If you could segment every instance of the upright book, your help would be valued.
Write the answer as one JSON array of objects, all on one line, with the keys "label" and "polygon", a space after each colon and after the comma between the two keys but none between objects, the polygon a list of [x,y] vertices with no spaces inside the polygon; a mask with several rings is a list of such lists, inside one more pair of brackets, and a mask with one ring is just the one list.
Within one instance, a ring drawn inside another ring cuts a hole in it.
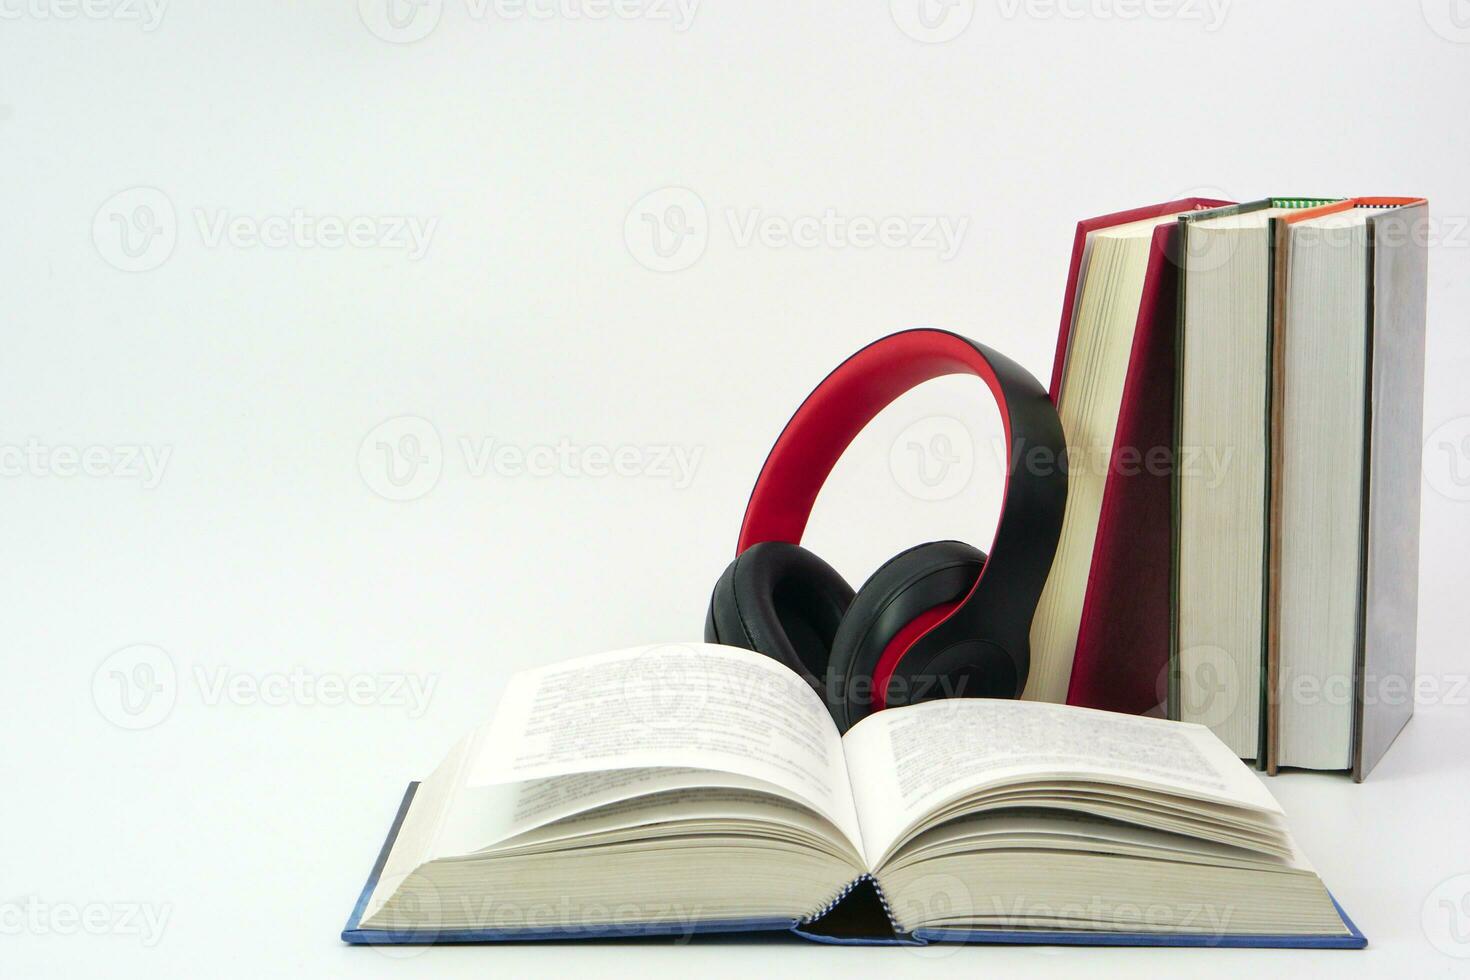
[{"label": "upright book", "polygon": [[1179,215],[1226,204],[1217,200],[1188,198],[1084,220],[1076,227],[1050,388],[1068,442],[1070,463],[1067,508],[1055,560],[1031,627],[1032,667],[1026,694],[1028,698],[1138,714],[1163,713],[1168,678],[1171,539],[1171,485],[1177,301],[1177,228]]},{"label": "upright book", "polygon": [[1174,472],[1174,527],[1171,716],[1208,725],[1240,758],[1264,762],[1265,644],[1267,617],[1271,391],[1271,218],[1327,203],[1330,199],[1277,198],[1187,214],[1181,217],[1181,276],[1177,346],[1176,457],[1180,461]]},{"label": "upright book", "polygon": [[1280,766],[1351,771],[1359,781],[1373,768],[1413,712],[1427,265],[1427,202],[1416,198],[1357,198],[1273,218],[1270,230],[1273,258],[1272,302],[1271,493],[1268,574],[1266,763],[1272,773]]},{"label": "upright book", "polygon": [[1205,727],[1047,703],[980,699],[941,700],[878,712],[840,736],[823,701],[802,678],[777,661],[733,647],[692,644],[654,646],[594,655],[513,677],[494,720],[459,743],[436,772],[409,792],[341,938],[350,943],[470,942],[732,932],[789,932],[832,944],[912,944],[942,942],[1359,947],[1366,941],[1335,903],[1285,827],[1280,808],[1253,774]]}]

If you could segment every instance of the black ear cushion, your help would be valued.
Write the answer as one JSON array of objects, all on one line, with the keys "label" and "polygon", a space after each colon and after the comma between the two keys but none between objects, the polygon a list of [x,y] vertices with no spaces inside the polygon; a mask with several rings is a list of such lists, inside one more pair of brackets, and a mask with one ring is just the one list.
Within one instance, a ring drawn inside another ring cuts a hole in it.
[{"label": "black ear cushion", "polygon": [[799,546],[782,542],[763,542],[746,549],[729,565],[714,587],[705,627],[705,641],[744,648],[770,656],[804,677],[820,695],[830,647],[855,593],[835,570],[815,554]]},{"label": "black ear cushion", "polygon": [[872,711],[872,675],[885,648],[899,631],[922,613],[937,606],[963,598],[976,583],[986,559],[984,552],[958,540],[923,543],[899,553],[877,569],[856,595],[832,643],[825,684],[828,704],[842,731]]}]

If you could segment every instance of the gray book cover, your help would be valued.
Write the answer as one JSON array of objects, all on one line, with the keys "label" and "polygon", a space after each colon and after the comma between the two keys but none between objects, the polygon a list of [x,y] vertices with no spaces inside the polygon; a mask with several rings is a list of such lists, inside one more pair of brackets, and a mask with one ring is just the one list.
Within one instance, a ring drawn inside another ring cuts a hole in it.
[{"label": "gray book cover", "polygon": [[1362,556],[1363,596],[1355,697],[1354,778],[1360,781],[1372,770],[1412,715],[1415,683],[1427,278],[1428,204],[1419,201],[1374,215],[1368,222],[1370,327]]}]

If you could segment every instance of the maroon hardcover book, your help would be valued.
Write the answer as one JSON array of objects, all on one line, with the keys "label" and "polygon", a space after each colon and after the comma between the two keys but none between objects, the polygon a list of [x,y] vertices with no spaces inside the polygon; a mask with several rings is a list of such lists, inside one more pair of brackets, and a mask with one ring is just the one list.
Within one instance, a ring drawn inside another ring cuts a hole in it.
[{"label": "maroon hardcover book", "polygon": [[[1167,222],[1154,231],[1084,597],[1067,698],[1069,704],[1136,714],[1164,714],[1167,696],[1171,630],[1172,486],[1176,331],[1179,264],[1174,249],[1179,227]],[[1089,232],[1172,213],[1220,207],[1231,202],[1191,197],[1085,220],[1077,225],[1050,388],[1054,403],[1059,397]]]}]

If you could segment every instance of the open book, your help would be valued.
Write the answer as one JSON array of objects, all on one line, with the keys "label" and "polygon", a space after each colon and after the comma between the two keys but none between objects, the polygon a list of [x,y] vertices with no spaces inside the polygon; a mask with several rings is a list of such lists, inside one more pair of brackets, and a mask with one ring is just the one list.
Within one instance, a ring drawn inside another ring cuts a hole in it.
[{"label": "open book", "polygon": [[1365,941],[1338,908],[1286,830],[1279,807],[1254,775],[1206,727],[1044,703],[973,699],[940,700],[876,713],[840,736],[820,698],[788,668],[757,654],[720,645],[649,646],[589,656],[515,675],[493,720],[458,743],[435,773],[411,790],[342,938],[357,943],[463,941],[781,929],[836,942],[966,941],[1359,946]]}]

